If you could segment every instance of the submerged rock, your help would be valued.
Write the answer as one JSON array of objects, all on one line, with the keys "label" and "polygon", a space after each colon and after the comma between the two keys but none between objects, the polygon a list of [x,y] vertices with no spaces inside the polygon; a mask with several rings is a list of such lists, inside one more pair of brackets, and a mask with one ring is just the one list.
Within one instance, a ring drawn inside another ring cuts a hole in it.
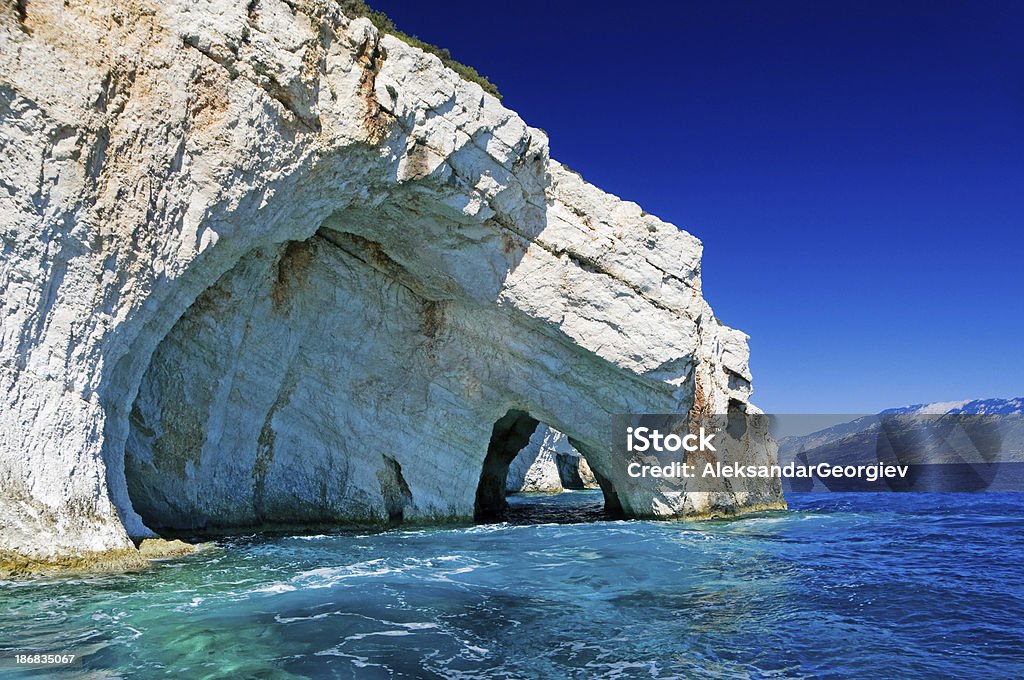
[{"label": "submerged rock", "polygon": [[148,560],[166,559],[188,555],[193,553],[197,550],[196,546],[180,540],[148,539],[143,539],[138,547],[139,553],[142,558]]},{"label": "submerged rock", "polygon": [[[613,488],[617,462],[608,447],[613,413],[753,411],[745,334],[720,324],[701,294],[699,240],[594,187],[549,158],[546,136],[431,56],[326,3],[121,3],[99,0],[81,6],[42,0],[0,10],[0,227],[2,231],[0,380],[0,553],[36,563],[133,554],[133,543],[165,527],[194,530],[296,523],[433,521],[469,517],[502,503],[508,465],[540,421],[564,433],[585,455],[610,505],[631,516],[673,517],[782,504],[778,488],[740,489],[725,494],[677,493],[654,486]],[[750,439],[750,456],[774,456],[770,441]]]}]

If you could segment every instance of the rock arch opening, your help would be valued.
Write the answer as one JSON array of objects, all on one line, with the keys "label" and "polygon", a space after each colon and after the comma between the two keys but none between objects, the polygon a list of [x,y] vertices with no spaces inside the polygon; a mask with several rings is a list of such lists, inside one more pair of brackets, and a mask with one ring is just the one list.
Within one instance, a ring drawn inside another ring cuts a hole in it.
[{"label": "rock arch opening", "polygon": [[[336,218],[308,238],[265,245],[251,250],[195,299],[156,346],[131,404],[123,461],[127,497],[149,531],[194,533],[364,523],[387,525],[461,521],[503,506],[508,466],[538,428],[538,421],[522,411],[503,419],[496,438],[488,425],[493,402],[519,398],[508,386],[516,379],[526,393],[548,383],[549,354],[566,362],[575,350],[563,341],[542,336],[503,309],[442,295],[431,282],[423,282],[403,267],[396,252],[343,229],[349,221]],[[481,487],[481,450],[489,435],[501,452],[488,454],[483,477],[494,481]],[[513,337],[513,351],[493,351]],[[540,343],[548,350],[540,361],[535,353]]]},{"label": "rock arch opening", "polygon": [[542,424],[537,427],[526,446],[519,452],[510,465],[506,481],[506,490],[508,494],[525,493],[558,493],[564,491],[592,490],[600,487],[586,457],[570,444],[567,436],[555,429]]},{"label": "rock arch opening", "polygon": [[570,490],[601,490],[603,494],[603,515],[621,516],[622,510],[617,494],[609,481],[590,466],[580,444],[561,432],[545,424],[524,410],[512,409],[495,422],[482,468],[475,501],[475,520],[485,522],[504,517],[508,509],[508,495],[532,492],[555,494]]}]

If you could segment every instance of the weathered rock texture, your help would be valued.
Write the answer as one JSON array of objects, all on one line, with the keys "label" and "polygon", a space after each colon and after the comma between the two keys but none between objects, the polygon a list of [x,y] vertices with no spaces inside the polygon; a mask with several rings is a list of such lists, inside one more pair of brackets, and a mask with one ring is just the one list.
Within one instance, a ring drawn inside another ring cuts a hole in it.
[{"label": "weathered rock texture", "polygon": [[[226,3],[214,0],[38,1],[0,8],[0,302],[3,323],[0,339],[0,552],[12,559],[56,562],[124,551],[158,527],[201,528],[360,520],[387,522],[472,516],[477,490],[488,453],[492,432],[512,437],[528,426],[494,427],[508,413],[555,426],[583,451],[599,479],[611,479],[610,415],[623,412],[719,412],[747,408],[750,386],[745,335],[719,324],[701,294],[699,240],[588,184],[550,159],[545,135],[431,57],[322,1]],[[705,511],[712,500],[700,494],[619,493],[605,485],[606,494],[632,516],[681,516]],[[781,503],[781,495],[737,493],[714,504],[737,509]]]},{"label": "weathered rock texture", "polygon": [[506,492],[531,492],[556,493],[568,489],[579,490],[589,488],[595,489],[599,486],[586,460],[569,442],[565,435],[550,428],[541,426],[532,435],[527,446],[520,451],[509,466],[506,481]]}]

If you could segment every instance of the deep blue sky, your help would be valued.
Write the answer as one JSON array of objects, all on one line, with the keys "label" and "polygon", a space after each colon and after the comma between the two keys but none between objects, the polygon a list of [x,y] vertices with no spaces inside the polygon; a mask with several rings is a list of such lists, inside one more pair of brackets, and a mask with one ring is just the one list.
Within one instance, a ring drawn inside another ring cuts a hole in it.
[{"label": "deep blue sky", "polygon": [[492,79],[504,93],[504,103],[550,135],[552,155],[594,183],[697,235],[704,243],[704,292],[722,321],[750,333],[756,402],[768,412],[859,413],[910,403],[1024,394],[1024,305],[1020,283],[1024,251],[1024,2],[729,1],[608,3],[556,0],[515,2],[371,0],[405,31],[442,46]]}]

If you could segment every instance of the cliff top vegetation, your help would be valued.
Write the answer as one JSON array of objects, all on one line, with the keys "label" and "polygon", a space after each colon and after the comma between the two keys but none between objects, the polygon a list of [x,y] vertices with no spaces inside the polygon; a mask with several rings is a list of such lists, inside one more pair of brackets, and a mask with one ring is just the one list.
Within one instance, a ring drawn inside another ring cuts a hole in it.
[{"label": "cliff top vegetation", "polygon": [[478,84],[487,92],[500,100],[502,96],[497,87],[473,67],[462,63],[454,59],[448,50],[423,41],[413,35],[411,36],[399,30],[391,19],[382,12],[372,9],[362,0],[337,0],[342,11],[347,15],[353,17],[366,17],[382,32],[392,35],[412,46],[439,57],[444,65],[451,69],[464,79]]}]

